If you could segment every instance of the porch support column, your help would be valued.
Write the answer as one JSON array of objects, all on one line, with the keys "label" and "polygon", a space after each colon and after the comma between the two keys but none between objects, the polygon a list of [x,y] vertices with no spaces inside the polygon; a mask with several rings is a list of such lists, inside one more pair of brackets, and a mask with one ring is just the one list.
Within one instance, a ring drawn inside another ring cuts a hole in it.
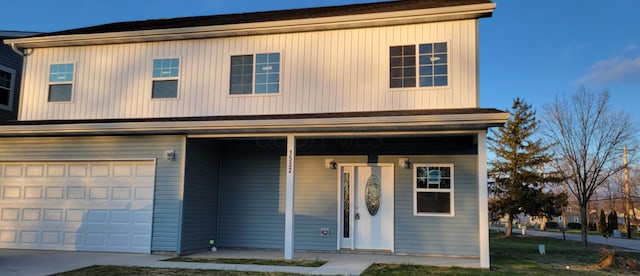
[{"label": "porch support column", "polygon": [[478,186],[479,230],[480,268],[490,268],[489,234],[488,196],[487,171],[486,135],[487,131],[479,131],[477,134],[477,142],[478,152],[477,156],[478,162]]},{"label": "porch support column", "polygon": [[294,256],[294,205],[295,171],[295,163],[296,149],[295,144],[296,140],[294,135],[289,135],[287,138],[287,148],[286,171],[285,209],[285,234],[284,259],[291,260]]}]

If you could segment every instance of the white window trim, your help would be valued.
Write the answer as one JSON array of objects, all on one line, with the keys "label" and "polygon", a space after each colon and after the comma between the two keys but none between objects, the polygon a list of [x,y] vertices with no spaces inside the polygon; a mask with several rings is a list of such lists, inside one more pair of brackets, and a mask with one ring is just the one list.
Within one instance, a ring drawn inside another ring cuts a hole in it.
[{"label": "white window trim", "polygon": [[10,87],[8,87],[9,91],[8,105],[0,104],[0,109],[10,111],[14,110],[13,109],[13,103],[15,94],[16,84],[15,80],[16,78],[16,70],[0,65],[0,70],[8,73],[11,75],[10,80]]},{"label": "white window trim", "polygon": [[[53,62],[48,65],[47,86],[46,102],[49,104],[69,104],[75,102],[75,96],[77,73],[77,62],[73,61],[69,61],[65,62]],[[51,65],[61,65],[63,64],[73,64],[73,70],[72,81],[68,81],[52,82],[50,79],[51,69]],[[49,101],[49,93],[51,85],[59,85],[62,84],[71,84],[71,95],[69,101]]]},{"label": "white window trim", "polygon": [[[447,89],[451,88],[451,68],[452,62],[451,47],[452,43],[448,40],[439,40],[435,41],[419,42],[410,43],[412,42],[394,44],[387,47],[387,53],[386,57],[387,69],[386,86],[388,90],[395,92],[403,91],[430,90],[438,90]],[[437,43],[447,43],[447,86],[425,86],[423,87],[419,86],[419,48],[418,50],[420,44],[434,44]],[[390,68],[391,70],[390,57],[390,48],[400,46],[408,46],[413,45],[416,49],[416,87],[404,87],[392,88],[391,85]]]},{"label": "white window trim", "polygon": [[[244,52],[240,52],[228,53],[224,65],[226,78],[227,78],[225,90],[228,97],[269,97],[280,96],[283,91],[283,69],[284,51],[280,50],[264,50],[266,51]],[[256,81],[255,62],[257,54],[270,54],[272,53],[276,53],[280,54],[280,63],[279,74],[278,93],[270,93],[256,94],[255,89]],[[236,56],[242,56],[245,55],[252,55],[254,61],[252,65],[253,66],[252,81],[252,89],[251,94],[231,94],[231,82],[230,78],[231,72],[231,57]]]},{"label": "white window trim", "polygon": [[[151,68],[150,72],[151,76],[151,85],[149,94],[151,101],[174,101],[180,99],[181,93],[180,84],[181,84],[180,80],[182,73],[183,60],[179,57],[154,57],[151,62]],[[164,60],[166,59],[178,59],[178,76],[174,77],[154,77],[153,74],[154,67],[153,64],[155,60]],[[166,81],[168,80],[173,80],[177,81],[176,97],[172,98],[153,98],[153,85],[154,81]]]},{"label": "white window trim", "polygon": [[[416,163],[412,165],[413,185],[413,206],[414,216],[425,216],[448,217],[455,217],[455,196],[454,192],[455,178],[454,164],[450,163]],[[417,167],[450,167],[450,188],[448,189],[418,188],[417,188]],[[443,213],[417,212],[417,192],[450,192],[450,213]]]}]

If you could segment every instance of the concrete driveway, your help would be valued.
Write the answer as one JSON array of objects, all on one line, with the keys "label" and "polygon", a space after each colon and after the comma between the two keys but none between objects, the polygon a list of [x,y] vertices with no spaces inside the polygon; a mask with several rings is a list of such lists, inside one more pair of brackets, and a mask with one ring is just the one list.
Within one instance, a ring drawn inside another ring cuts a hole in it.
[{"label": "concrete driveway", "polygon": [[161,259],[166,259],[166,256],[139,254],[111,253],[84,252],[25,250],[20,250],[0,249],[0,274],[5,276],[14,275],[48,275],[77,269],[97,264],[137,265],[143,266],[147,263],[154,263]]}]

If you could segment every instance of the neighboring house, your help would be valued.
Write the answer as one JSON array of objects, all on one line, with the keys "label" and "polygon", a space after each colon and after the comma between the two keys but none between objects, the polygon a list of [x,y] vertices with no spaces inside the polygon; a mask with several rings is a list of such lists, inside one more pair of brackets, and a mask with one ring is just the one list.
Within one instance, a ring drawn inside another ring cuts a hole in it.
[{"label": "neighboring house", "polygon": [[[20,82],[22,74],[23,57],[14,51],[9,45],[0,44],[0,125],[3,121],[10,120],[15,120],[17,117],[18,101],[20,89]],[[37,33],[29,32],[7,31],[0,30],[0,40],[24,37],[39,34]]]},{"label": "neighboring house", "polygon": [[436,0],[387,2],[304,9],[115,23],[4,41],[28,52],[21,105],[17,122],[0,127],[0,160],[2,191],[0,231],[0,247],[11,248],[184,254],[209,248],[212,239],[217,247],[279,249],[290,260],[295,250],[360,251],[477,257],[481,267],[489,267],[486,170],[486,128],[503,125],[510,114],[499,110],[479,107],[478,60],[478,19],[491,16],[496,4],[486,0],[434,1]]}]

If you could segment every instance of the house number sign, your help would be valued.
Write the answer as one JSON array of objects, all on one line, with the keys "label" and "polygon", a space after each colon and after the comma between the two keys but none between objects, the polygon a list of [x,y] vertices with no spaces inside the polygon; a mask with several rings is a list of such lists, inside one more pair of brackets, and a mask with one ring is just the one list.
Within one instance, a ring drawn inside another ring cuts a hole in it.
[{"label": "house number sign", "polygon": [[378,212],[380,205],[381,191],[381,187],[379,179],[375,175],[371,175],[369,178],[365,187],[365,198],[366,204],[368,211],[371,216],[375,216]]}]

